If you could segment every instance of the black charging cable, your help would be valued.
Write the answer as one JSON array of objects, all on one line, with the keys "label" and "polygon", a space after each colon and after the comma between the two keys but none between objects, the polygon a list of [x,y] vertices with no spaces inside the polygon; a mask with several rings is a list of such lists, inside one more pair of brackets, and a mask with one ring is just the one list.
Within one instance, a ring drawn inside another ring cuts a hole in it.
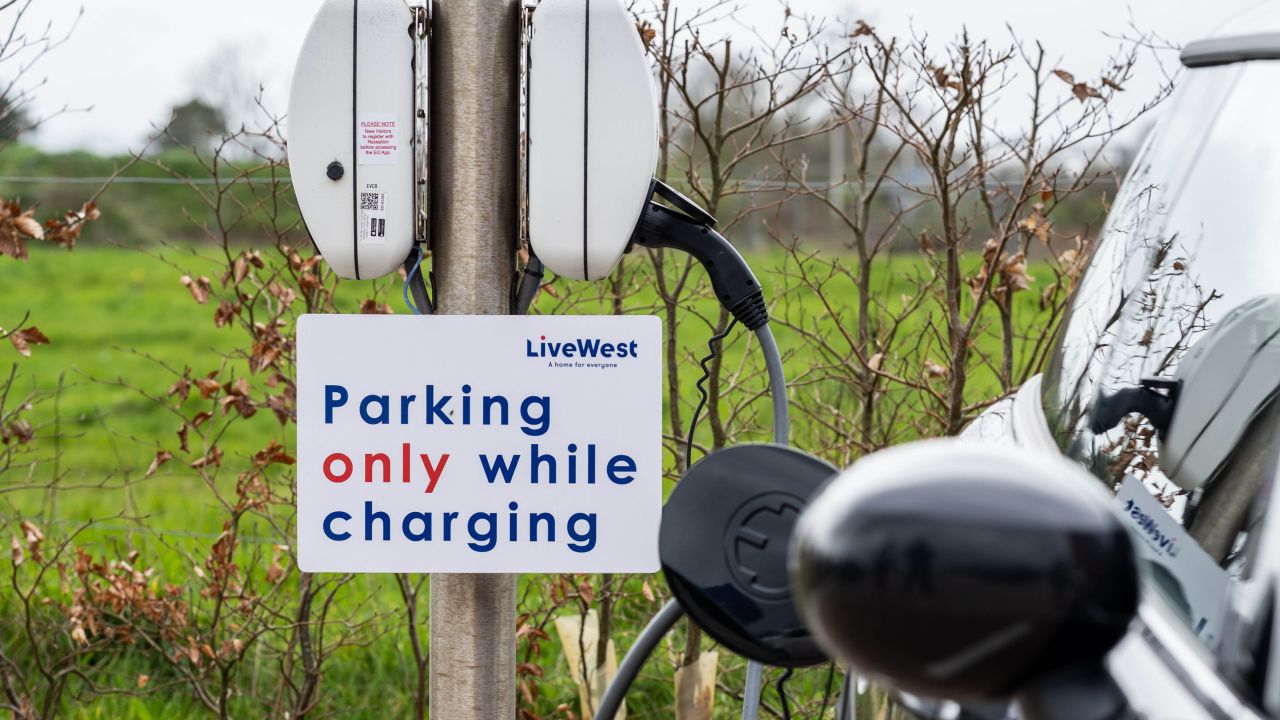
[{"label": "black charging cable", "polygon": [[[717,299],[733,318],[723,331],[714,335],[708,343],[710,354],[702,360],[703,377],[698,384],[701,399],[695,411],[686,442],[686,463],[691,465],[693,433],[700,415],[709,399],[704,386],[710,374],[709,363],[718,353],[718,344],[738,322],[755,333],[765,359],[773,408],[773,434],[775,443],[787,445],[789,433],[788,403],[781,354],[770,329],[768,311],[762,287],[742,257],[726,238],[714,229],[715,218],[676,190],[655,179],[652,185],[650,197],[632,235],[631,245],[679,250],[696,258],[707,272]],[[685,612],[674,599],[666,603],[643,630],[625,656],[614,678],[608,685],[594,716],[595,720],[613,720],[625,696],[652,652]],[[753,660],[748,665],[747,692],[743,718],[750,720],[757,716],[763,667]],[[672,205],[667,207],[653,200],[656,195]]]},{"label": "black charging cable", "polygon": [[[403,295],[404,302],[415,315],[425,315],[434,314],[434,305],[421,269],[421,265],[426,254],[420,246],[415,244],[410,251],[403,264],[406,274]],[[410,295],[414,298],[410,302]]]},{"label": "black charging cable", "polygon": [[794,669],[789,667],[778,677],[775,686],[780,705],[782,720],[790,720],[791,716],[788,697],[785,685],[786,681],[792,676]]},{"label": "black charging cable", "polygon": [[545,275],[544,266],[537,256],[530,252],[528,260],[522,270],[513,278],[511,296],[511,314],[520,315],[526,314],[541,286]]},{"label": "black charging cable", "polygon": [[704,384],[709,380],[711,372],[710,364],[719,353],[719,345],[732,330],[737,323],[737,319],[733,318],[722,331],[712,335],[708,342],[708,354],[700,360],[700,364],[703,374],[697,382],[696,387],[700,395],[700,399],[694,410],[686,439],[685,469],[686,473],[693,464],[692,456],[694,437],[701,413],[709,400],[709,396]]}]

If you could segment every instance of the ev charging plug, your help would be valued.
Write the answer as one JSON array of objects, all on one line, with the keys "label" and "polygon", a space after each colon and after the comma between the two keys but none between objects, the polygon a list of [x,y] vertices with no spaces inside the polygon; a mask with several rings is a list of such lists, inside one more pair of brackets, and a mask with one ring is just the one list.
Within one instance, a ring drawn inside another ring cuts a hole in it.
[{"label": "ev charging plug", "polygon": [[666,199],[683,212],[677,212],[650,199],[634,231],[631,243],[650,248],[669,248],[687,253],[697,259],[707,272],[717,298],[732,315],[749,330],[754,331],[768,324],[768,312],[762,288],[748,265],[728,240],[714,229],[715,219],[673,188],[655,180],[652,193]]}]

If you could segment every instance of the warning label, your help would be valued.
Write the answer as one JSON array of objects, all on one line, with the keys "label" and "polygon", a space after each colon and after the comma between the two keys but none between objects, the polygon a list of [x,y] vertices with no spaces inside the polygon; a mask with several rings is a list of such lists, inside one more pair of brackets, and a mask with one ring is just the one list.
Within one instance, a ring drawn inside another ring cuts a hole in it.
[{"label": "warning label", "polygon": [[376,185],[369,185],[359,194],[359,207],[361,218],[360,240],[361,244],[384,244],[386,240],[386,194],[376,191]]},{"label": "warning label", "polygon": [[400,135],[398,119],[396,113],[362,113],[359,117],[358,148],[360,165],[398,165],[400,152]]}]

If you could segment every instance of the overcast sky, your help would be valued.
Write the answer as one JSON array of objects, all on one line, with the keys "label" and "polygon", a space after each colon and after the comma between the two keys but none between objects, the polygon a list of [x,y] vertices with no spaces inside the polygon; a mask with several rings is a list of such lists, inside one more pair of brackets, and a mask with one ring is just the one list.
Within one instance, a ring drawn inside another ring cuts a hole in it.
[{"label": "overcast sky", "polygon": [[[37,108],[46,112],[63,106],[92,107],[91,111],[60,116],[41,129],[35,140],[48,149],[86,148],[110,153],[138,146],[152,124],[164,122],[172,105],[191,96],[196,85],[237,79],[246,88],[264,84],[266,104],[283,112],[294,59],[319,0],[34,0],[28,21],[35,31],[47,21],[64,33],[83,5],[83,14],[67,42],[46,56],[30,79],[47,81],[37,92]],[[936,38],[952,36],[967,26],[972,36],[1007,40],[1007,24],[1025,38],[1038,39],[1068,67],[1092,75],[1117,46],[1107,34],[1125,33],[1131,21],[1180,45],[1197,38],[1225,18],[1259,0],[1218,0],[1209,4],[1163,0],[1080,0],[1045,2],[1030,0],[791,0],[793,8],[845,20],[865,18],[883,33],[925,32]],[[777,15],[774,0],[743,0],[744,10],[734,16],[742,22],[769,24]],[[1151,62],[1129,89],[1133,98],[1156,87],[1160,76]],[[674,0],[676,5],[697,6],[704,0]]]}]

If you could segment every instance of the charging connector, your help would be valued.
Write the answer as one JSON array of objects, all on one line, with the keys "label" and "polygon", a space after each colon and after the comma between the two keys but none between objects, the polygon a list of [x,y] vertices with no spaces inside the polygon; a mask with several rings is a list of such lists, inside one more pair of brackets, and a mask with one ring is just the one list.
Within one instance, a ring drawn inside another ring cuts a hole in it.
[{"label": "charging connector", "polygon": [[[684,212],[678,212],[652,200],[648,202],[633,234],[632,243],[651,248],[669,248],[688,253],[700,262],[709,276],[717,298],[732,315],[749,330],[755,331],[768,324],[768,311],[760,284],[745,261],[729,241],[713,228],[714,218],[670,187],[655,181],[654,193],[666,198]],[[684,202],[672,200],[673,196]]]}]

